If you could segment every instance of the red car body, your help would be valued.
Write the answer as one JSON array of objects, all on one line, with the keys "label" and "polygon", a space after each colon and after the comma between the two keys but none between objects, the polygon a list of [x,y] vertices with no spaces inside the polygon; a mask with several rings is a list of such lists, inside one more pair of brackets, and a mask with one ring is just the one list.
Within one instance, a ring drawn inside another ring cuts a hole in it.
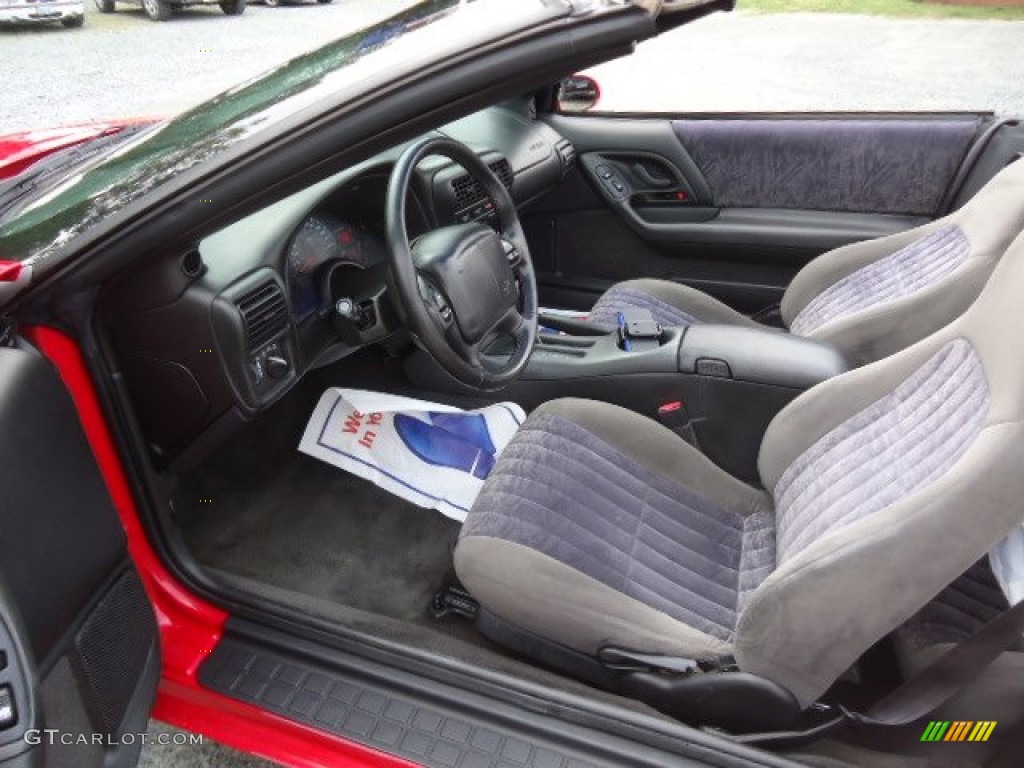
[{"label": "red car body", "polygon": [[157,119],[151,117],[89,123],[44,130],[33,130],[14,133],[0,137],[0,180],[13,178],[37,162],[54,153],[100,138],[118,133],[128,127],[151,124]]},{"label": "red car body", "polygon": [[104,418],[94,386],[76,343],[62,332],[45,326],[26,329],[26,333],[57,369],[74,402],[84,430],[128,538],[128,547],[154,609],[161,635],[162,663],[161,681],[152,716],[163,721],[255,755],[298,768],[322,768],[344,766],[355,768],[406,768],[415,764],[349,741],[333,737],[203,688],[197,678],[199,666],[220,640],[227,613],[190,593],[161,562],[145,533],[109,427]]}]

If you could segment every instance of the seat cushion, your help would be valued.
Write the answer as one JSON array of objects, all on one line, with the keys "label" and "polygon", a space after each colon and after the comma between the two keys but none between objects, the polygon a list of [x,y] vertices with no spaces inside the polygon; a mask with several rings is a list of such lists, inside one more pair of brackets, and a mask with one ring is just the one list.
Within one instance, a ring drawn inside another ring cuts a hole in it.
[{"label": "seat cushion", "polygon": [[606,291],[595,304],[589,315],[590,321],[609,327],[617,327],[617,314],[627,308],[648,309],[658,323],[666,327],[682,327],[703,323],[722,323],[758,327],[757,323],[703,292],[667,280],[651,279],[638,279],[618,283]]},{"label": "seat cushion", "polygon": [[[567,612],[593,600],[578,593],[603,594],[605,614],[636,622],[640,606],[639,633],[609,631],[617,622],[598,621],[585,632],[560,633],[562,642],[591,653],[610,643],[640,650],[698,654],[722,652],[731,640],[743,600],[775,568],[774,523],[768,497],[742,485],[711,465],[690,473],[695,489],[667,476],[644,451],[630,450],[620,441],[607,439],[608,432],[639,436],[648,435],[678,462],[706,463],[706,459],[671,432],[645,417],[601,403],[600,415],[582,401],[552,402],[532,414],[507,448],[485,484],[465,524],[456,554],[456,567],[463,582],[489,609],[507,620],[551,638]],[[543,594],[552,603],[532,616],[522,616],[515,605],[524,593]],[[511,553],[509,589],[493,589],[494,570],[495,559]],[[553,563],[574,583],[571,589],[564,579],[552,595],[552,586],[541,582],[538,574]],[[655,637],[668,629],[677,635],[659,646]],[[603,426],[586,423],[603,417]]]}]

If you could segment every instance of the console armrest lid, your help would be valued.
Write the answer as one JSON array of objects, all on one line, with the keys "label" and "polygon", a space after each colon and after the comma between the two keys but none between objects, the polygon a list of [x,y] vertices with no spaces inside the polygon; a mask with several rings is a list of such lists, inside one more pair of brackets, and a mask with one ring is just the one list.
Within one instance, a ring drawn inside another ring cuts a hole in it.
[{"label": "console armrest lid", "polygon": [[681,372],[702,375],[711,375],[745,381],[799,389],[806,389],[849,370],[850,366],[841,352],[829,344],[795,336],[784,331],[765,327],[764,329],[708,324],[687,327],[679,349],[679,368]]}]

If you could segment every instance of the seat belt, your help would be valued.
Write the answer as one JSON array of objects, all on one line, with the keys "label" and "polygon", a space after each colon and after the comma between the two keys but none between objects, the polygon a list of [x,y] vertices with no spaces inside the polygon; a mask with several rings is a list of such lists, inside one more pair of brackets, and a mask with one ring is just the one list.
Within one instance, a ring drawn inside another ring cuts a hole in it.
[{"label": "seat belt", "polygon": [[869,726],[898,727],[920,720],[967,687],[1004,652],[1020,641],[1024,631],[1024,600],[1004,611],[965,640],[952,648],[863,713],[854,712],[840,706],[823,705],[828,709],[836,709],[837,715],[807,730],[743,735],[732,737],[738,742],[768,746],[803,742],[825,735],[843,724],[852,723]]}]

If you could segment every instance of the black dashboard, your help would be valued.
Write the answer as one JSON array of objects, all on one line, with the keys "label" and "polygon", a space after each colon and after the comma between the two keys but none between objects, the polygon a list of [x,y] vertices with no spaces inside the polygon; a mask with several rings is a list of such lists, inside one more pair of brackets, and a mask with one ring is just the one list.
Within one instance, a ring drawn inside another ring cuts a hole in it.
[{"label": "black dashboard", "polygon": [[[161,464],[184,464],[206,444],[276,401],[309,370],[335,361],[377,338],[339,332],[329,319],[339,295],[351,293],[358,310],[385,311],[372,302],[362,308],[369,285],[383,285],[387,261],[385,203],[391,168],[405,147],[399,146],[335,175],[208,236],[189,250],[151,253],[105,287],[100,306],[117,361],[149,444]],[[517,102],[486,109],[436,131],[473,147],[505,185],[520,208],[557,186],[569,172],[575,159],[572,145],[548,126],[534,119],[526,103]],[[418,166],[405,208],[410,239],[442,226],[476,220],[498,226],[492,204],[477,181],[445,157],[428,157]]]}]

